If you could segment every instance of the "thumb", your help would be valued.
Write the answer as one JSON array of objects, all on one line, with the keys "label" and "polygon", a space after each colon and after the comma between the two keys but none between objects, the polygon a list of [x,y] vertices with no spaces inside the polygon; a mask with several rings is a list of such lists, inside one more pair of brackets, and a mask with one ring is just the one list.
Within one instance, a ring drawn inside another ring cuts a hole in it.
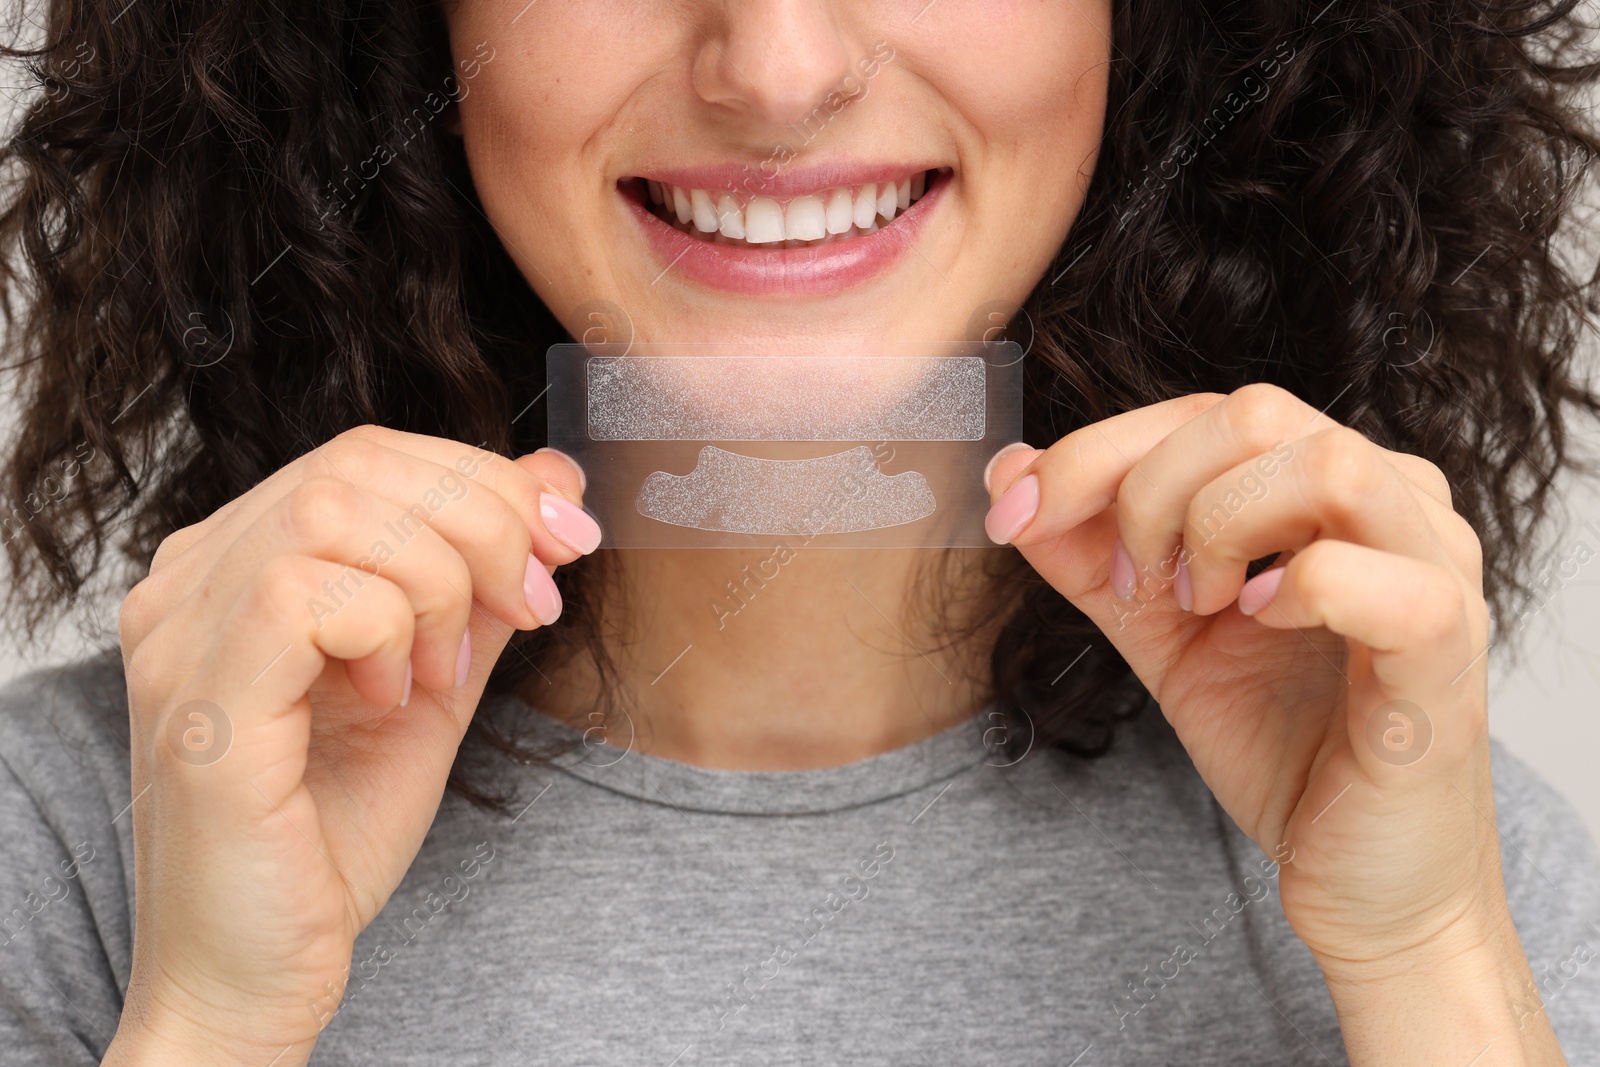
[{"label": "thumb", "polygon": [[582,499],[586,486],[584,471],[571,457],[553,448],[546,447],[513,459],[514,464],[535,477],[546,487],[539,498],[539,515],[545,530],[535,530],[535,555],[547,564],[567,564],[599,547],[603,533],[594,516],[583,509]]},{"label": "thumb", "polygon": [[[469,625],[470,659],[469,680],[462,690],[471,706],[475,705],[493,667],[517,629],[485,611],[474,609]],[[571,503],[580,507],[586,481],[582,468],[570,457],[556,449],[546,447],[516,458],[512,462],[541,480],[553,491]],[[559,595],[552,586],[544,592],[559,606]],[[553,521],[542,506],[541,514],[548,527]],[[546,564],[544,568],[547,575],[554,572],[555,566]]]},{"label": "thumb", "polygon": [[998,501],[1039,455],[1041,451],[1021,442],[1016,442],[1001,449],[991,457],[983,473],[984,486],[991,496],[991,504]]},{"label": "thumb", "polygon": [[586,477],[578,463],[565,453],[551,447],[544,447],[512,460],[515,464],[541,479],[573,503],[580,503],[586,487]]}]

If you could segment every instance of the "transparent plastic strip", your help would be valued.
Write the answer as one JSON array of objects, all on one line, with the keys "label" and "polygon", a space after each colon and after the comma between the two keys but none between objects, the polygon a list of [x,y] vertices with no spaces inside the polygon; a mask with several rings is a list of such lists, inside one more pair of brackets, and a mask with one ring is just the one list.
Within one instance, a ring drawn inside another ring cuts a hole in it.
[{"label": "transparent plastic strip", "polygon": [[602,526],[606,548],[849,547],[950,547],[990,545],[982,526],[989,502],[981,483],[982,468],[997,449],[1021,438],[1022,350],[1011,342],[858,346],[846,353],[808,351],[791,346],[659,345],[608,351],[607,346],[557,345],[547,354],[549,444],[575,457],[589,478],[584,504]]}]

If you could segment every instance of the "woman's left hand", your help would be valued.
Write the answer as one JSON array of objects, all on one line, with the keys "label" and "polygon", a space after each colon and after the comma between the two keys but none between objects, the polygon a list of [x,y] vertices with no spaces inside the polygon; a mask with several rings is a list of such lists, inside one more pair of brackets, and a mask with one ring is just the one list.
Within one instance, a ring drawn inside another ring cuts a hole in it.
[{"label": "woman's left hand", "polygon": [[[1428,1062],[1444,1050],[1437,1040],[1415,1033],[1425,1057],[1406,1061],[1391,996],[1420,992],[1405,980],[1420,969],[1474,976],[1472,1015],[1486,1005],[1512,1019],[1517,995],[1531,978],[1510,920],[1501,874],[1489,771],[1486,652],[1490,617],[1482,594],[1480,545],[1470,525],[1452,509],[1450,486],[1435,465],[1386,449],[1275,386],[1250,385],[1229,395],[1197,394],[1139,409],[1078,430],[1043,452],[1022,448],[998,454],[989,471],[991,538],[1015,545],[1047,581],[1103,630],[1157,701],[1221,806],[1281,866],[1279,888],[1285,914],[1329,978],[1354,1062]],[[1366,1055],[1358,1055],[1348,1010],[1373,997],[1390,1008]],[[1246,581],[1248,563],[1276,553],[1271,568]]]}]

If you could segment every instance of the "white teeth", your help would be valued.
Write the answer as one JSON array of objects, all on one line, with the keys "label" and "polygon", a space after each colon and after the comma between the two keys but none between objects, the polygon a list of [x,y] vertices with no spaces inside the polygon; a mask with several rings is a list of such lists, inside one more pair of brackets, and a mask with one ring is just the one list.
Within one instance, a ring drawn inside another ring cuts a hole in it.
[{"label": "white teeth", "polygon": [[719,229],[721,234],[728,238],[742,240],[746,237],[744,214],[731,194],[723,193],[718,202]]},{"label": "white teeth", "polygon": [[818,240],[827,235],[826,215],[822,200],[815,195],[805,195],[792,200],[788,206],[785,218],[785,239],[790,240]]},{"label": "white teeth", "polygon": [[747,205],[745,213],[746,219],[746,241],[752,244],[776,243],[785,240],[785,221],[783,209],[776,201],[764,198],[755,198]]},{"label": "white teeth", "polygon": [[875,183],[869,183],[860,188],[854,203],[853,220],[855,226],[859,229],[865,229],[873,224],[877,213],[876,201],[877,197],[877,188]]},{"label": "white teeth", "polygon": [[706,191],[695,189],[690,192],[694,226],[702,232],[713,233],[719,231],[720,223],[717,211]]},{"label": "white teeth", "polygon": [[831,193],[826,206],[826,221],[828,233],[835,235],[846,233],[853,226],[853,207],[849,190],[839,187]]},{"label": "white teeth", "polygon": [[897,187],[892,183],[887,183],[883,185],[877,201],[877,213],[887,221],[892,221],[896,215],[898,203]]},{"label": "white teeth", "polygon": [[714,193],[647,179],[645,183],[649,202],[657,206],[661,217],[717,243],[763,245],[799,248],[833,237],[850,237],[877,231],[923,196],[927,188],[927,172],[919,172],[899,182],[869,183],[852,189],[843,187],[793,198],[786,205],[771,198],[757,197],[742,209],[738,198],[730,192]]}]

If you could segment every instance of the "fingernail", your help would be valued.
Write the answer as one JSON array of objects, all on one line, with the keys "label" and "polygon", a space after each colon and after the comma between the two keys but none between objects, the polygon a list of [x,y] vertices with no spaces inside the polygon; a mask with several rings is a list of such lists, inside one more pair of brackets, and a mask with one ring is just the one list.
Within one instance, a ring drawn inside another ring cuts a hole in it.
[{"label": "fingernail", "polygon": [[403,707],[407,705],[412,691],[413,673],[412,666],[408,659],[406,670],[403,691],[403,695],[399,705]]},{"label": "fingernail", "polygon": [[523,584],[526,602],[533,613],[543,625],[550,625],[558,619],[562,610],[562,601],[554,580],[537,557],[530,554]]},{"label": "fingernail", "polygon": [[561,457],[571,463],[579,475],[580,493],[587,490],[586,476],[580,464],[569,455],[553,447],[545,446],[535,450],[535,454],[547,452]]},{"label": "fingernail", "polygon": [[547,529],[556,539],[581,554],[587,554],[595,550],[602,538],[601,530],[593,518],[578,507],[561,497],[550,493],[543,493],[540,497],[540,513]]},{"label": "fingernail", "polygon": [[470,629],[463,634],[462,642],[459,649],[455,667],[455,686],[459,688],[465,684],[468,676],[471,664]]},{"label": "fingernail", "polygon": [[1037,475],[1030,474],[1017,482],[992,506],[985,519],[986,532],[996,544],[1007,544],[1031,522],[1037,513],[1040,501],[1039,481]]},{"label": "fingernail", "polygon": [[1277,592],[1284,575],[1285,567],[1275,567],[1260,574],[1245,584],[1238,597],[1238,607],[1242,614],[1252,616],[1257,613],[1269,603]]},{"label": "fingernail", "polygon": [[1192,585],[1186,562],[1180,554],[1176,577],[1174,583],[1174,592],[1179,607],[1184,611],[1192,611],[1193,600]]},{"label": "fingernail", "polygon": [[1026,449],[1032,450],[1030,446],[1022,442],[1015,442],[1005,446],[994,454],[985,466],[983,473],[983,484],[986,491],[991,491],[991,475],[996,464],[1002,457]]},{"label": "fingernail", "polygon": [[1113,593],[1121,600],[1126,601],[1132,599],[1136,588],[1136,576],[1133,563],[1119,536],[1115,541],[1112,554],[1110,579]]}]

